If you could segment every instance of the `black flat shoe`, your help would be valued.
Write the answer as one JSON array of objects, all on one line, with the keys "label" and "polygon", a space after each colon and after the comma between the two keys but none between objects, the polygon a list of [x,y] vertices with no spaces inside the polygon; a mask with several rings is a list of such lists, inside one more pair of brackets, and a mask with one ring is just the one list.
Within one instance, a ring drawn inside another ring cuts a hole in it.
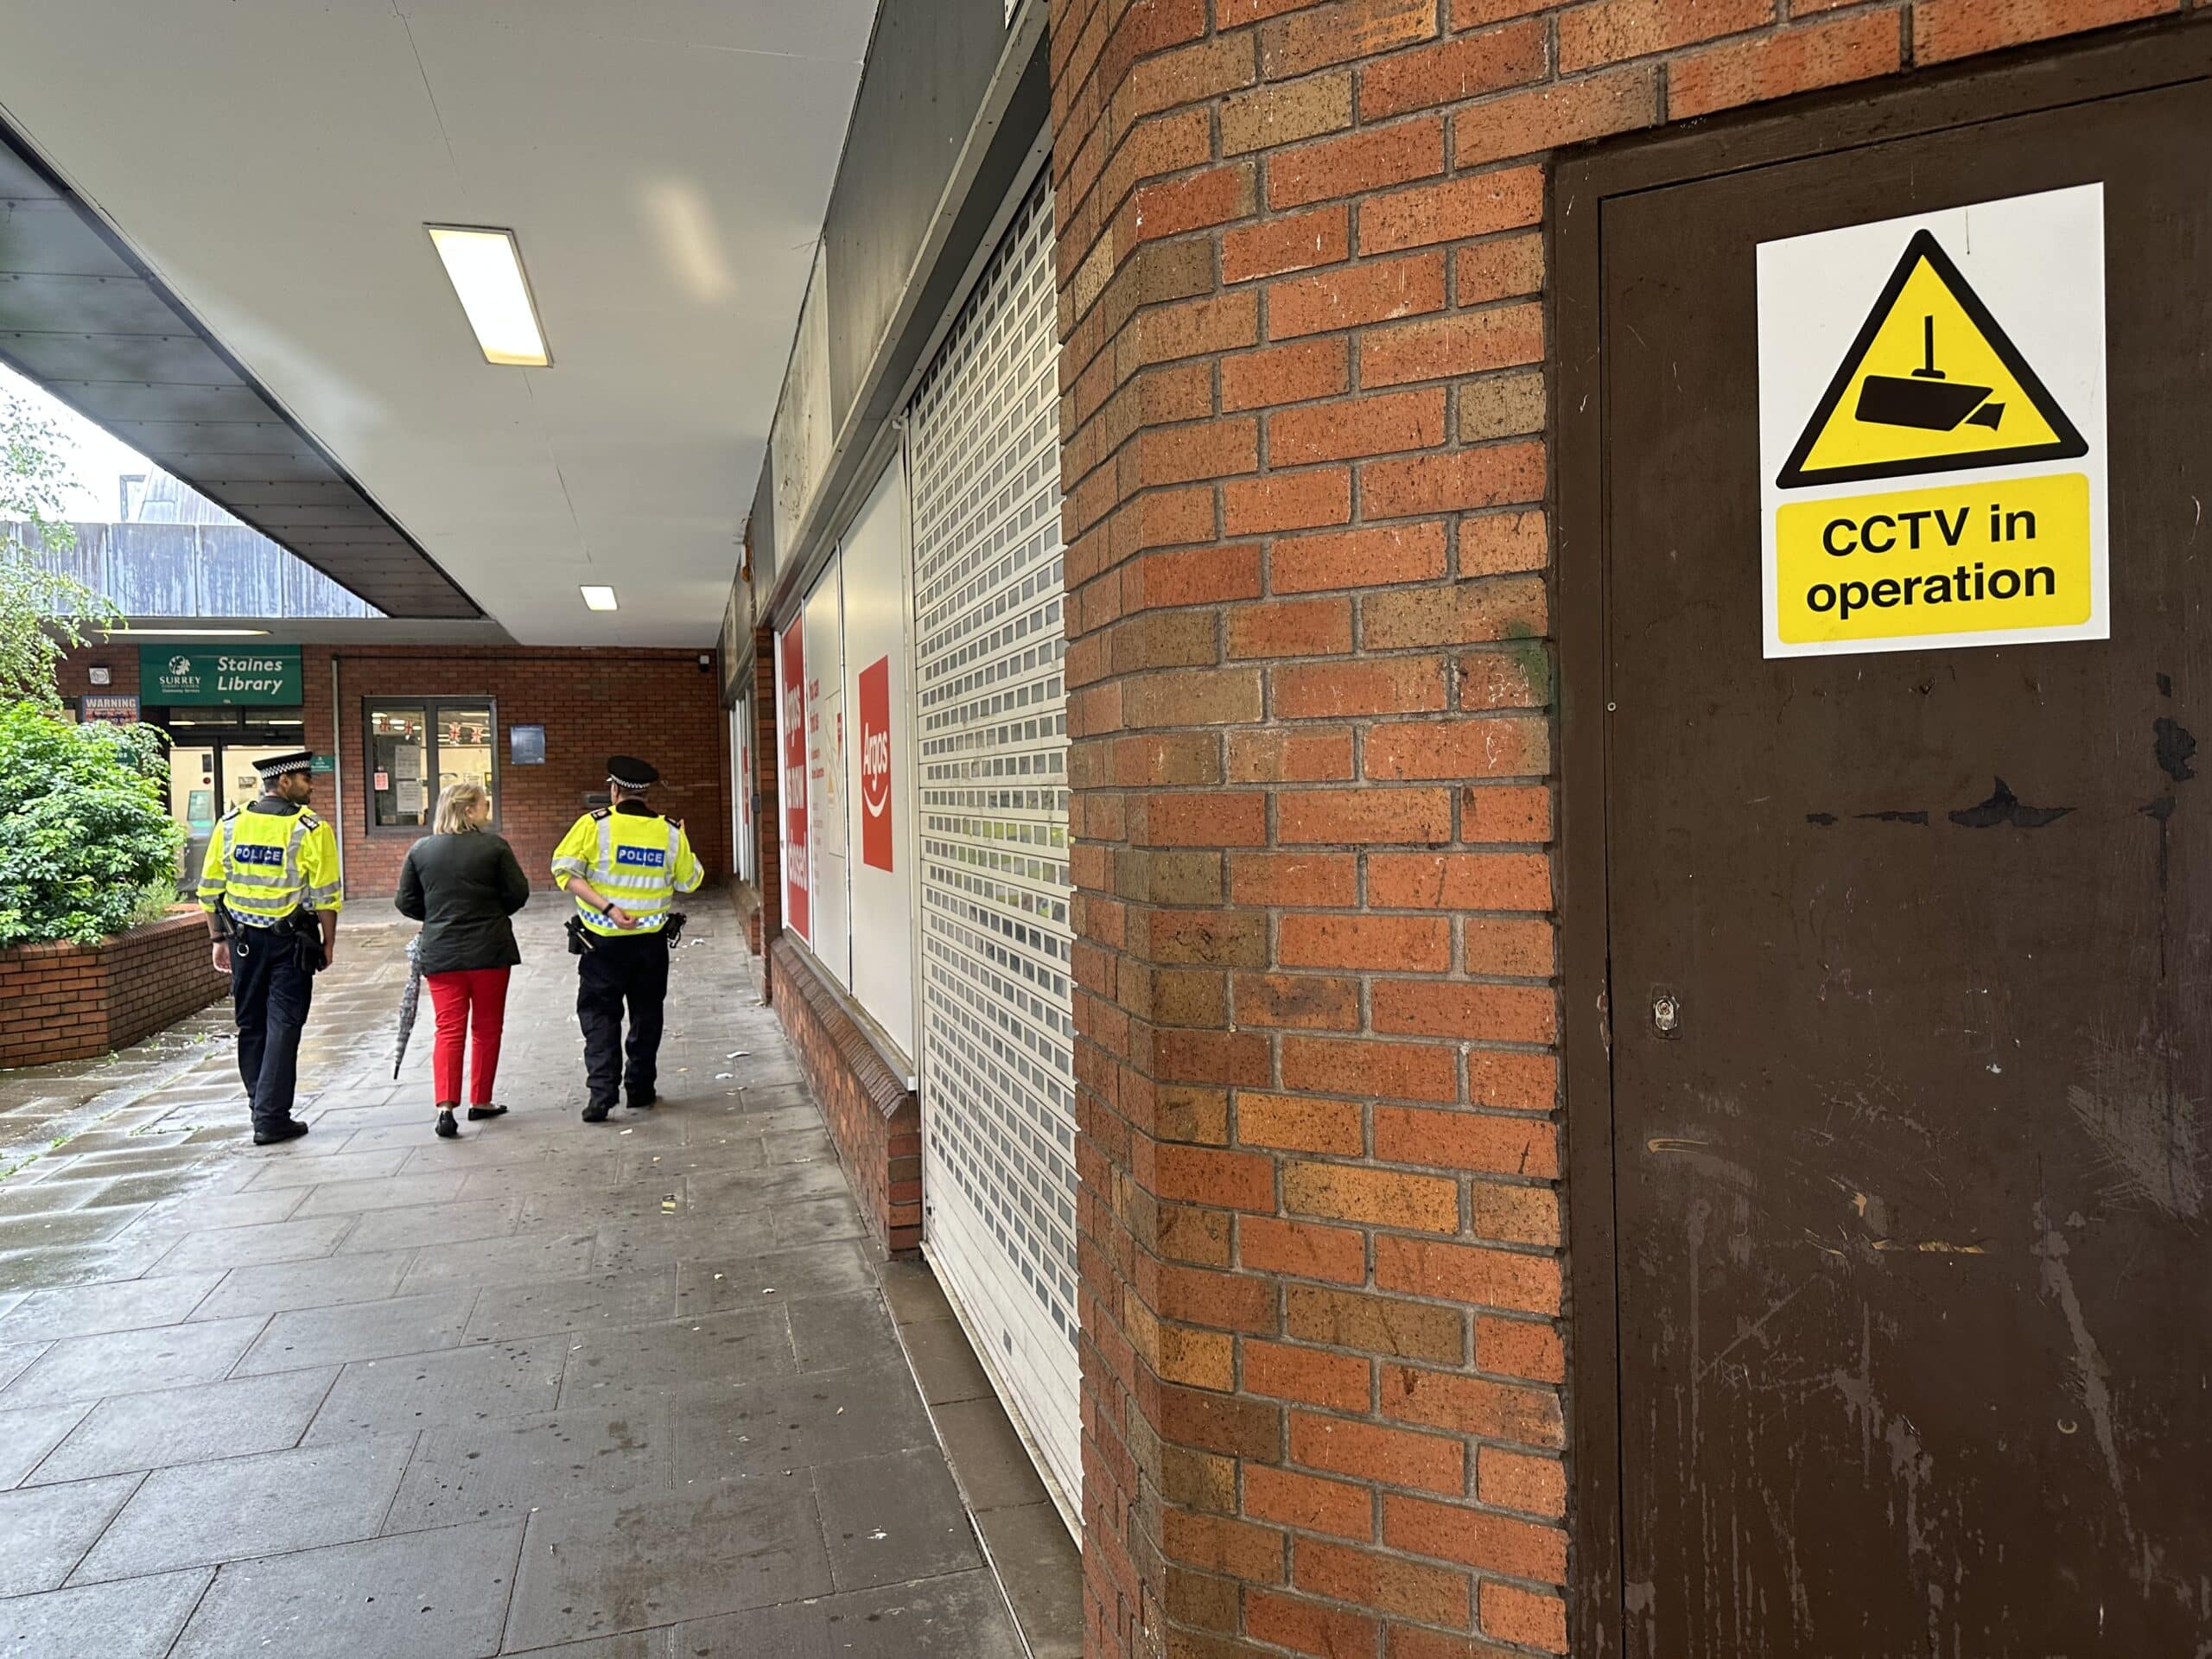
[{"label": "black flat shoe", "polygon": [[310,1131],[307,1123],[296,1120],[289,1119],[270,1130],[256,1130],[252,1138],[256,1146],[264,1147],[292,1140],[306,1135]]},{"label": "black flat shoe", "polygon": [[453,1109],[442,1109],[437,1113],[435,1132],[439,1138],[457,1138],[460,1133]]},{"label": "black flat shoe", "polygon": [[481,1122],[505,1115],[509,1109],[506,1105],[470,1106],[467,1114],[469,1122]]},{"label": "black flat shoe", "polygon": [[612,1109],[612,1106],[594,1103],[584,1108],[581,1114],[582,1121],[589,1123],[606,1122]]}]

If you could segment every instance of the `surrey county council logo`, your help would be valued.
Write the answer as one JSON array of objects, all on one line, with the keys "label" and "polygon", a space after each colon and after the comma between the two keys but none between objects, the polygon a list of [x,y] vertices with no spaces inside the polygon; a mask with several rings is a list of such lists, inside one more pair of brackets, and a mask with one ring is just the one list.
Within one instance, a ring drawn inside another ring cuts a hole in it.
[{"label": "surrey county council logo", "polygon": [[191,676],[193,666],[190,658],[177,654],[170,658],[168,664],[168,672],[178,678]]}]

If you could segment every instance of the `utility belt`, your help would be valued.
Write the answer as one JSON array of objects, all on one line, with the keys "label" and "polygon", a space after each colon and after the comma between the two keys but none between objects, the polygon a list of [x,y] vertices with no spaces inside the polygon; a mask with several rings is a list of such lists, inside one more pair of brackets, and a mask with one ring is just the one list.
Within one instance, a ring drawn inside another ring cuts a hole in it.
[{"label": "utility belt", "polygon": [[[586,926],[581,915],[571,915],[566,925],[569,955],[582,957],[595,950],[603,940],[646,937],[641,932],[601,934]],[[671,911],[659,931],[670,951],[676,950],[689,917],[683,912]]]},{"label": "utility belt", "polygon": [[234,953],[250,955],[256,950],[290,950],[296,952],[301,969],[310,976],[322,970],[324,964],[321,933],[317,913],[302,905],[273,923],[256,925],[245,922],[225,904],[219,904],[218,912],[222,923],[222,935],[228,940]]}]

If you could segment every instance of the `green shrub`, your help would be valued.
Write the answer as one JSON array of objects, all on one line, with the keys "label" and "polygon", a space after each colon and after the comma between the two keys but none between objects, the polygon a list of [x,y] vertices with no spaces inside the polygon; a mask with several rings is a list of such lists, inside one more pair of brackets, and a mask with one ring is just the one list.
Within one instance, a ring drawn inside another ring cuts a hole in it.
[{"label": "green shrub", "polygon": [[0,945],[64,940],[91,944],[125,930],[147,914],[156,895],[173,894],[184,831],[166,810],[166,766],[157,734],[150,728],[94,723],[79,726],[26,702],[0,708]]}]

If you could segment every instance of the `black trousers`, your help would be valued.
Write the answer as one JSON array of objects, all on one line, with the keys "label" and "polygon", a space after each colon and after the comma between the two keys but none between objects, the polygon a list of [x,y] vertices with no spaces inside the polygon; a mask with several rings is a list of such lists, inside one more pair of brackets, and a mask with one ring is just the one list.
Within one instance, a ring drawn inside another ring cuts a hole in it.
[{"label": "black trousers", "polygon": [[311,1004],[313,977],[302,961],[299,938],[287,928],[256,929],[234,927],[231,940],[233,995],[240,1074],[249,1096],[254,1128],[263,1132],[289,1119],[296,1091],[298,1050]]},{"label": "black trousers", "polygon": [[[578,1014],[584,1039],[588,1086],[591,1104],[613,1107],[624,1088],[633,1100],[654,1093],[671,954],[663,934],[656,932],[615,938],[594,936],[594,947],[579,957]],[[622,1027],[626,1003],[630,1028],[626,1046]]]}]

